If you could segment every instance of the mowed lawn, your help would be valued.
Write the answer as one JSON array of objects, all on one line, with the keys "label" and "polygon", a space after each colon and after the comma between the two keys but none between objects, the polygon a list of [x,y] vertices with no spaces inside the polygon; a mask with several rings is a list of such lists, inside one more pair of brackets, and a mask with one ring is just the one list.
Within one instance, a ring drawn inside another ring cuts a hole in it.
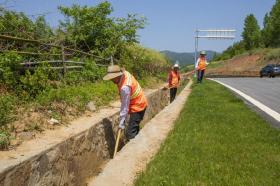
[{"label": "mowed lawn", "polygon": [[174,129],[170,134],[158,153],[148,166],[146,171],[140,175],[136,181],[135,185],[174,185],[178,186],[183,185],[273,185],[280,185],[280,130],[272,128],[269,124],[252,111],[239,99],[235,97],[232,93],[222,86],[212,81],[205,81],[201,84],[194,84],[192,92],[180,116],[177,121]]}]

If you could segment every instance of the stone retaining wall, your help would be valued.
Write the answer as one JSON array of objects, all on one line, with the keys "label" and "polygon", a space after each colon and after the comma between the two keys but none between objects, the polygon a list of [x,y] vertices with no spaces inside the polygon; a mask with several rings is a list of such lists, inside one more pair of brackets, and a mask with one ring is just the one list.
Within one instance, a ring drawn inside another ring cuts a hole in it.
[{"label": "stone retaining wall", "polygon": [[[112,157],[115,141],[115,136],[118,126],[118,111],[115,109],[114,113],[108,113],[108,116],[98,121],[92,120],[90,126],[85,130],[79,131],[68,138],[54,143],[46,149],[42,147],[37,153],[29,153],[24,160],[20,160],[20,155],[18,161],[8,159],[4,161],[0,161],[0,185],[3,186],[47,185],[45,186],[60,185],[85,185],[88,178],[98,174],[102,168],[103,165]],[[145,114],[144,123],[152,118],[168,104],[168,91],[157,90],[152,92],[148,95],[149,106]]]}]

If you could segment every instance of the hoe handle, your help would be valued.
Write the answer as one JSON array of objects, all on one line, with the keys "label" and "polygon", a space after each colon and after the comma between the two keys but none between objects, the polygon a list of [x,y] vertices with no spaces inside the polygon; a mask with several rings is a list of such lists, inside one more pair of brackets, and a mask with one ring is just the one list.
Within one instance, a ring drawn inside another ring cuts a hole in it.
[{"label": "hoe handle", "polygon": [[113,158],[114,158],[117,152],[120,138],[121,133],[121,129],[118,129],[117,137],[115,146]]}]

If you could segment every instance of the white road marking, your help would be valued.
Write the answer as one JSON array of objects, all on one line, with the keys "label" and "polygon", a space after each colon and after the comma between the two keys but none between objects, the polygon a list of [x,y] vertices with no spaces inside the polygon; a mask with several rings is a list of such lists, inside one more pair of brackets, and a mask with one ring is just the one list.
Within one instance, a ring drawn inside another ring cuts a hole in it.
[{"label": "white road marking", "polygon": [[268,114],[268,115],[272,117],[279,122],[280,122],[280,115],[279,113],[275,111],[258,101],[246,94],[237,89],[234,88],[226,84],[214,79],[210,78],[208,78],[208,79],[216,82],[230,89],[238,94],[244,98],[248,101],[252,103],[252,104],[256,106],[264,112]]}]

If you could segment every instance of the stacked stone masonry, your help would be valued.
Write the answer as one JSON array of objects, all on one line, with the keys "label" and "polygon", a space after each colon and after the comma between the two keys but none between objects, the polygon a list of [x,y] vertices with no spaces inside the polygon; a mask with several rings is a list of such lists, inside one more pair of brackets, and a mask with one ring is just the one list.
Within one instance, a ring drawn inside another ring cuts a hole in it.
[{"label": "stacked stone masonry", "polygon": [[[45,149],[43,148],[38,152],[29,156],[21,161],[11,160],[0,161],[0,186],[30,186],[39,185],[46,186],[69,185],[85,185],[88,178],[98,174],[101,170],[103,165],[112,157],[115,143],[115,136],[118,129],[119,109],[114,109],[114,113],[109,113],[107,117],[97,121],[93,118],[89,127],[83,131],[79,131],[68,138],[57,142]],[[144,119],[143,124],[148,121],[164,108],[169,102],[168,91],[158,90],[153,90],[147,95],[149,103]],[[126,139],[121,139],[121,147],[125,144]]]}]

